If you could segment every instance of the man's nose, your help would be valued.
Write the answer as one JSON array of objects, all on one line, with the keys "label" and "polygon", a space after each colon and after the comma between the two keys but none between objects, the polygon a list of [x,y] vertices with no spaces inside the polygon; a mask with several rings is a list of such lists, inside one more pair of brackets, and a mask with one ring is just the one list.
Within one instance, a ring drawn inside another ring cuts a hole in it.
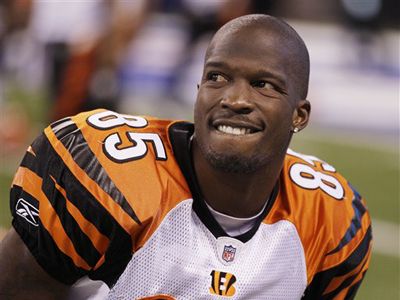
[{"label": "man's nose", "polygon": [[238,113],[247,114],[253,111],[254,107],[254,104],[252,100],[251,93],[251,86],[248,82],[240,81],[234,83],[226,90],[223,98],[220,103],[223,108],[227,108],[232,110]]}]

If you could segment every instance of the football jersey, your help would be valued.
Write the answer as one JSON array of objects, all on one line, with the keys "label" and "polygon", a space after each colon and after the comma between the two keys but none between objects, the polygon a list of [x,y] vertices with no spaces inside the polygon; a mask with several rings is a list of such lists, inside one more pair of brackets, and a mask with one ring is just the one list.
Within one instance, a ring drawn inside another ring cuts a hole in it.
[{"label": "football jersey", "polygon": [[191,161],[190,141],[195,126],[189,122],[162,120],[150,117],[124,115],[100,109],[60,120],[50,125],[30,146],[13,180],[11,192],[11,206],[14,227],[39,264],[52,276],[61,282],[71,285],[84,278],[104,282],[110,288],[109,299],[342,299],[353,298],[367,270],[371,253],[371,221],[363,198],[332,166],[317,158],[288,150],[280,175],[266,206],[251,229],[238,236],[229,236],[214,218],[203,198]]}]

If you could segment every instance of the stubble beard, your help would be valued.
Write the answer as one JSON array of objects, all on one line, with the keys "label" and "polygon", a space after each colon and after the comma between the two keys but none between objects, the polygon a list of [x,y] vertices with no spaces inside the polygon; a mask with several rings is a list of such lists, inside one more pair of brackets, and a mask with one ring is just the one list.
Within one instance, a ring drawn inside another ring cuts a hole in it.
[{"label": "stubble beard", "polygon": [[249,174],[257,171],[261,169],[267,165],[269,160],[268,157],[261,158],[256,156],[248,157],[240,154],[232,154],[220,153],[215,151],[211,149],[203,149],[203,147],[199,147],[203,155],[213,168],[217,170],[225,173],[238,174]]},{"label": "stubble beard", "polygon": [[199,141],[198,145],[201,153],[208,163],[216,170],[226,173],[237,174],[250,174],[258,171],[262,169],[265,169],[274,164],[274,161],[284,158],[292,136],[288,136],[288,141],[284,142],[280,150],[274,153],[266,154],[262,155],[258,154],[250,155],[245,155],[239,152],[235,153],[227,153],[214,150],[211,146]]}]

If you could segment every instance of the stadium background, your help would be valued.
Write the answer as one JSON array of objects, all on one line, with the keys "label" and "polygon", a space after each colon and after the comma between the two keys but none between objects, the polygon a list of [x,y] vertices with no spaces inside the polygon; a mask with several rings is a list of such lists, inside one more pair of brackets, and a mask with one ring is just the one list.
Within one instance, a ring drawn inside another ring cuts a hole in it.
[{"label": "stadium background", "polygon": [[[202,66],[203,54],[211,33],[222,22],[244,12],[265,12],[285,18],[301,34],[309,48],[311,57],[311,80],[309,98],[313,106],[310,128],[296,136],[291,147],[298,152],[311,153],[329,162],[348,178],[367,200],[374,224],[374,253],[369,271],[356,299],[400,299],[399,182],[399,83],[400,75],[399,52],[400,32],[399,28],[400,8],[397,1],[361,0],[324,1],[310,0],[253,1],[243,0],[199,1],[193,0],[71,1],[7,0],[0,5],[0,239],[10,224],[10,214],[8,204],[8,192],[13,175],[28,144],[51,120],[78,109],[107,106],[129,114],[149,114],[169,118],[192,119],[192,107]],[[81,53],[89,53],[96,48],[96,65],[88,72],[68,68]],[[70,90],[86,81],[82,72],[88,76],[84,88],[86,102],[71,105]]]}]

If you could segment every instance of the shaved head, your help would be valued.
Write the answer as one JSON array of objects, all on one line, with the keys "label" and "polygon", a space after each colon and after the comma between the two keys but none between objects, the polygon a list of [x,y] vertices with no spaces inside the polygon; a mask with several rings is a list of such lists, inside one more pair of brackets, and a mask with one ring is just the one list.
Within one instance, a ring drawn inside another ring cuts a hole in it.
[{"label": "shaved head", "polygon": [[307,48],[304,42],[297,32],[288,24],[282,20],[268,15],[260,14],[255,14],[251,15],[246,15],[235,19],[227,23],[216,32],[206,52],[205,61],[211,54],[216,44],[220,41],[236,35],[243,34],[249,36],[249,43],[251,43],[251,39],[260,38],[264,35],[273,36],[282,48],[282,52],[284,51],[289,54],[287,64],[291,72],[291,78],[295,83],[296,88],[299,95],[300,99],[306,99],[308,91],[310,64],[309,56]]},{"label": "shaved head", "polygon": [[246,15],[230,21],[215,34],[206,52],[202,77],[199,87],[194,111],[195,129],[194,138],[200,154],[211,168],[229,174],[254,174],[258,172],[269,172],[270,166],[279,169],[288,148],[293,132],[303,128],[307,125],[311,108],[310,103],[306,100],[309,74],[309,63],[308,52],[304,43],[295,30],[281,20],[265,15]]}]

